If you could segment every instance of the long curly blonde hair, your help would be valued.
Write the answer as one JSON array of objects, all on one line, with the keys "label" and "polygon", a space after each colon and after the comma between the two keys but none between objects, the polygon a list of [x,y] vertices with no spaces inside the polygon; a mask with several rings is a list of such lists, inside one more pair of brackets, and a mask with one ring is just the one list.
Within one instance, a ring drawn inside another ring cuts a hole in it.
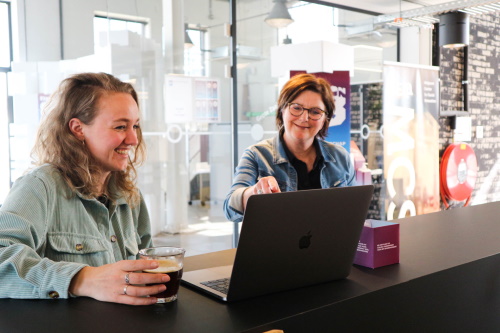
[{"label": "long curly blonde hair", "polygon": [[98,197],[104,195],[114,202],[118,197],[123,196],[130,205],[134,206],[139,202],[140,196],[139,191],[136,186],[137,173],[135,169],[145,161],[145,146],[140,128],[137,129],[138,144],[129,158],[129,162],[126,170],[111,172],[105,183],[105,187],[102,192],[99,180],[100,168],[98,163],[84,144],[74,136],[70,129],[69,123],[71,119],[77,118],[85,124],[91,124],[98,112],[98,102],[101,97],[109,93],[125,93],[130,94],[138,105],[138,99],[137,94],[132,85],[123,82],[108,73],[79,73],[63,80],[57,90],[51,97],[45,108],[45,114],[40,124],[31,156],[34,164],[38,166],[48,163],[59,170],[69,187],[87,197]]}]

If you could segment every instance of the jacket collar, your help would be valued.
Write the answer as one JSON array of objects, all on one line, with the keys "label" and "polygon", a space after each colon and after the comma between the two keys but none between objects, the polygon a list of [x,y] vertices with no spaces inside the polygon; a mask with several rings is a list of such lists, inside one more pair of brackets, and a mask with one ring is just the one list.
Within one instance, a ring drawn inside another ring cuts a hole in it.
[{"label": "jacket collar", "polygon": [[330,152],[330,151],[327,147],[329,143],[325,141],[320,139],[316,139],[318,143],[318,145],[322,155],[323,155],[324,161],[326,163],[336,163],[336,159],[334,157]]},{"label": "jacket collar", "polygon": [[[123,195],[120,195],[115,201],[113,205],[115,206],[119,206],[125,204],[127,204],[127,202],[124,197]],[[80,199],[88,201],[99,201],[95,198],[89,197],[84,195],[78,191],[75,191],[76,194]]]},{"label": "jacket collar", "polygon": [[290,162],[286,153],[285,147],[279,134],[273,138],[273,146],[272,144],[273,150],[273,159],[274,164],[290,163],[288,162]]}]

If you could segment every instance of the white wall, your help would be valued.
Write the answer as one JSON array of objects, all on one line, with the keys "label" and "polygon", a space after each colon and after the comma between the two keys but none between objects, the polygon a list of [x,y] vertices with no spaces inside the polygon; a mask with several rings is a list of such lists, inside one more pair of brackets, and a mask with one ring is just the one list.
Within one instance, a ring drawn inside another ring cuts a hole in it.
[{"label": "white wall", "polygon": [[24,59],[28,61],[50,61],[59,60],[61,56],[60,35],[59,4],[59,0],[25,0],[23,13],[25,14],[25,26],[19,31],[24,31],[25,37],[20,40],[25,40],[26,52]]},{"label": "white wall", "polygon": [[430,29],[415,27],[400,28],[400,42],[399,46],[400,50],[400,62],[424,65],[432,65],[432,54],[431,31]]},{"label": "white wall", "polygon": [[62,0],[63,34],[63,43],[64,59],[72,59],[89,55],[94,53],[93,19],[95,11],[109,12],[111,14],[117,14],[148,18],[151,31],[151,38],[160,43],[162,39],[162,25],[163,23],[162,0],[140,0],[140,5],[137,5],[137,0]]},{"label": "white wall", "polygon": [[[161,44],[162,39],[162,27],[163,21],[162,0],[141,0],[138,6],[136,0],[62,0],[59,9],[59,0],[26,0],[19,3],[18,19],[19,40],[24,41],[21,48],[24,53],[20,55],[20,60],[33,61],[50,61],[61,60],[61,44],[64,59],[73,59],[94,54],[93,18],[95,11],[99,11],[136,17],[149,18],[150,37]],[[60,9],[62,14],[62,25],[60,18]]]}]

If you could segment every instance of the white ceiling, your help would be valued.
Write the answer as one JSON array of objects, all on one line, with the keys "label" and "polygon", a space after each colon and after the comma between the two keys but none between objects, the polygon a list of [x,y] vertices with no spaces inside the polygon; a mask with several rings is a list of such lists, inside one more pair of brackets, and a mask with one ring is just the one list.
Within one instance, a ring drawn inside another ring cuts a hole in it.
[{"label": "white ceiling", "polygon": [[342,0],[324,0],[322,1],[346,7],[350,7],[360,9],[366,11],[373,12],[381,14],[387,14],[396,13],[402,11],[417,9],[424,7],[432,6],[446,3],[457,2],[456,0],[384,0],[352,0],[348,1]]},{"label": "white ceiling", "polygon": [[[377,26],[388,24],[406,26],[415,24],[420,25],[432,24],[438,22],[439,15],[450,12],[459,10],[463,10],[471,15],[488,13],[495,11],[500,11],[500,2],[488,0],[417,0],[352,0],[348,1],[334,0],[322,0],[322,3],[329,3],[337,5],[349,12],[354,13],[358,10],[357,16],[360,14],[359,9],[366,14],[370,14],[375,15],[367,19]],[[361,24],[360,20],[349,20]],[[405,19],[404,23],[401,19]],[[347,8],[346,4],[350,5]]]}]

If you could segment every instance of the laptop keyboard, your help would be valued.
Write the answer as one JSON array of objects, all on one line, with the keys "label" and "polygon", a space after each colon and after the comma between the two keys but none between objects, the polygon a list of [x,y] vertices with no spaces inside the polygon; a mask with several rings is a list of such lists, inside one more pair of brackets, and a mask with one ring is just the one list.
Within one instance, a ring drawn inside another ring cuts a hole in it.
[{"label": "laptop keyboard", "polygon": [[201,284],[227,295],[229,284],[230,278],[225,278],[221,279],[213,280],[209,281],[201,282]]}]

